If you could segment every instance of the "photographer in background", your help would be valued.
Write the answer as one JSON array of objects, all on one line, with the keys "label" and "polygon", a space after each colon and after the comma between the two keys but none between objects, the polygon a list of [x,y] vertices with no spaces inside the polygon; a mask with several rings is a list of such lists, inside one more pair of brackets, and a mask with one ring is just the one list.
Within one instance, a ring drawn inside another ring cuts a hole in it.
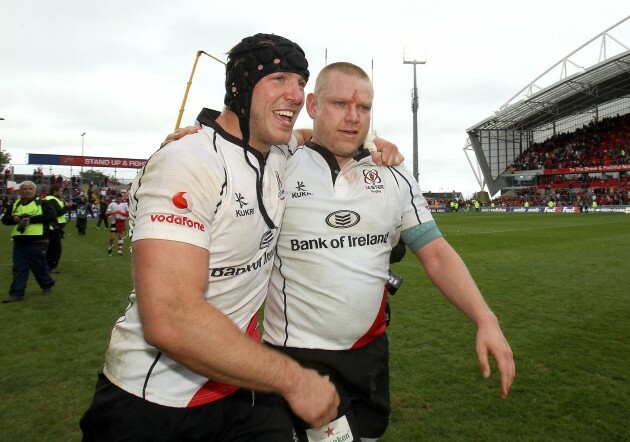
[{"label": "photographer in background", "polygon": [[10,303],[23,300],[29,276],[29,271],[32,271],[45,296],[50,294],[55,283],[50,276],[47,261],[48,237],[49,225],[55,221],[56,215],[53,207],[46,201],[36,197],[36,185],[31,181],[23,181],[18,188],[20,197],[4,214],[2,218],[3,224],[13,226],[12,236],[13,240],[13,279],[11,284],[8,298],[3,299],[1,303]]}]

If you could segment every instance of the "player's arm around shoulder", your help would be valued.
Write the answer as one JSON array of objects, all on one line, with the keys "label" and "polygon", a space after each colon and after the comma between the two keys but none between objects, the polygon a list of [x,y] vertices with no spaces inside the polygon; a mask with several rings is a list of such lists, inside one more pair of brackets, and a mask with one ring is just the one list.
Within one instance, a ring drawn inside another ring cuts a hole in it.
[{"label": "player's arm around shoulder", "polygon": [[370,151],[372,159],[376,165],[391,166],[401,165],[404,160],[404,156],[399,151],[397,145],[385,139],[378,137],[375,132],[369,131],[363,145],[363,147]]},{"label": "player's arm around shoulder", "polygon": [[207,174],[216,173],[223,175],[223,161],[220,151],[216,150],[212,143],[212,131],[206,128],[196,128],[197,132],[187,134],[181,138],[175,139],[162,147],[153,154],[145,166],[147,173],[156,169],[161,179],[182,179],[178,176],[184,174],[192,179],[205,179]]}]

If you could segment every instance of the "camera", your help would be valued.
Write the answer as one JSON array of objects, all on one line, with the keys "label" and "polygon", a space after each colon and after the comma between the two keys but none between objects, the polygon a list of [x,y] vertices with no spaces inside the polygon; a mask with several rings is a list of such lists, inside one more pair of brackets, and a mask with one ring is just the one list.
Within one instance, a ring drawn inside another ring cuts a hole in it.
[{"label": "camera", "polygon": [[390,295],[394,295],[402,283],[403,282],[403,278],[395,273],[390,269],[391,270],[388,270],[389,279],[387,280],[386,287]]},{"label": "camera", "polygon": [[27,215],[20,215],[20,220],[17,227],[17,231],[20,233],[24,233],[27,225],[27,223],[29,216]]}]

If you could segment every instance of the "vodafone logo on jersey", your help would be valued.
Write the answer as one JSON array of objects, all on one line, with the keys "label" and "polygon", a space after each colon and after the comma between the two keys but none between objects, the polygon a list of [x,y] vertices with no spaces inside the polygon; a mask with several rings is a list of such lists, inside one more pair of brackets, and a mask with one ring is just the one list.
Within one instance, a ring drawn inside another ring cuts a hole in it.
[{"label": "vodafone logo on jersey", "polygon": [[199,222],[184,216],[158,214],[151,214],[150,217],[151,221],[161,223],[173,224],[202,231],[205,232],[205,225]]},{"label": "vodafone logo on jersey", "polygon": [[[151,223],[152,222],[171,224],[198,230],[205,232],[205,225],[186,216],[180,216],[173,214],[150,214]],[[174,211],[183,215],[190,213],[193,207],[193,201],[191,196],[186,192],[179,192],[172,196],[172,202],[174,206]]]},{"label": "vodafone logo on jersey", "polygon": [[189,213],[192,211],[193,205],[192,197],[186,192],[179,192],[172,196],[172,201],[175,207],[177,212],[183,214]]}]

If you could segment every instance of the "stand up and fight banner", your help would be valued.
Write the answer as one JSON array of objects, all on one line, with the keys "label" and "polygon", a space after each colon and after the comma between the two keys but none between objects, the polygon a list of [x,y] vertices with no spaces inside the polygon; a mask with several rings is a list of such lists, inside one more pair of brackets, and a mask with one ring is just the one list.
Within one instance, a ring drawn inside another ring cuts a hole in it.
[{"label": "stand up and fight banner", "polygon": [[28,164],[62,166],[96,167],[125,168],[129,168],[138,169],[143,167],[147,161],[146,159],[112,158],[108,157],[92,157],[68,155],[34,154],[28,153]]}]

